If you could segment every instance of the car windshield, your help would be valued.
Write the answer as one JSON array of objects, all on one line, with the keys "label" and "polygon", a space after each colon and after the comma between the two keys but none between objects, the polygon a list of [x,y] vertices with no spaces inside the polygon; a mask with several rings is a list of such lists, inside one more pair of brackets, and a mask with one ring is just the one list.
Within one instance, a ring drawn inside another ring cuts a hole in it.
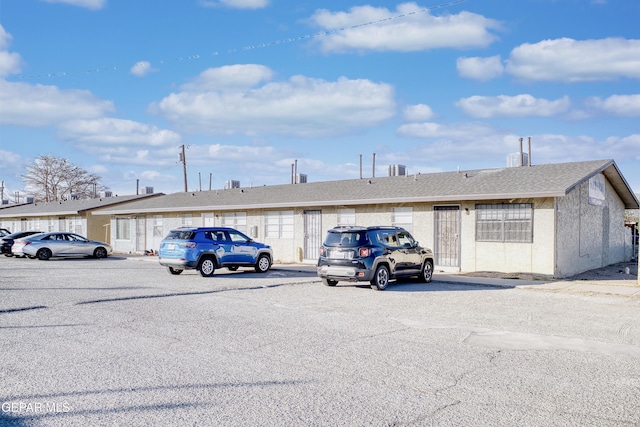
[{"label": "car windshield", "polygon": [[165,240],[189,240],[193,238],[194,234],[194,232],[190,230],[172,230],[165,238]]},{"label": "car windshield", "polygon": [[362,231],[334,232],[330,231],[327,235],[325,242],[325,245],[329,246],[333,246],[354,247],[363,245],[367,243],[366,232]]}]

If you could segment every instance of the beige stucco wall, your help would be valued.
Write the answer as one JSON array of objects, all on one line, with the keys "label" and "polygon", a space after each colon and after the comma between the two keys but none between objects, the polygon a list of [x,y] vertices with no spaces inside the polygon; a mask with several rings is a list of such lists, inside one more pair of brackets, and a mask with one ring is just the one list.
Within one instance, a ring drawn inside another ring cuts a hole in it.
[{"label": "beige stucco wall", "polygon": [[[480,242],[476,241],[476,219],[475,202],[463,203],[461,211],[461,264],[460,268],[461,272],[490,271],[512,273],[530,273],[553,276],[554,262],[553,251],[555,227],[553,199],[547,198],[543,199],[517,199],[512,203],[533,203],[533,243],[522,243]],[[501,203],[504,201],[483,201],[478,203]]]},{"label": "beige stucco wall", "polygon": [[599,205],[589,204],[589,186],[587,182],[579,186],[566,196],[557,199],[557,222],[558,226],[557,245],[557,257],[555,273],[555,277],[565,277],[626,260],[625,253],[624,204],[605,178],[605,205]]}]

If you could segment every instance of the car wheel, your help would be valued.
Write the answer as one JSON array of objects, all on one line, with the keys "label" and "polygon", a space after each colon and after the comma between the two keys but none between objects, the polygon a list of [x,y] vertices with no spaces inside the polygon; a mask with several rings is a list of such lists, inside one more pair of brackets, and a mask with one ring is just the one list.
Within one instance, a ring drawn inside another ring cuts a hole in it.
[{"label": "car wheel", "polygon": [[102,258],[106,258],[108,254],[107,255],[107,250],[103,247],[99,247],[94,250],[94,257],[99,259]]},{"label": "car wheel", "polygon": [[426,260],[423,266],[421,275],[420,276],[420,280],[426,283],[432,282],[431,281],[433,277],[433,262],[430,260]]},{"label": "car wheel", "polygon": [[215,268],[215,263],[213,259],[209,257],[205,258],[203,258],[200,263],[198,269],[203,277],[210,277],[214,274]]},{"label": "car wheel", "polygon": [[182,273],[184,271],[181,269],[175,269],[172,267],[168,267],[168,271],[173,275],[178,275]]},{"label": "car wheel", "polygon": [[271,263],[268,255],[264,254],[260,255],[255,265],[255,268],[256,272],[260,273],[264,273],[268,271],[271,265]]},{"label": "car wheel", "polygon": [[389,280],[389,269],[385,265],[381,265],[377,267],[375,272],[374,277],[371,281],[371,288],[375,290],[384,290],[388,286]]},{"label": "car wheel", "polygon": [[322,281],[325,286],[336,286],[338,282],[337,280],[328,279],[324,279],[323,277]]},{"label": "car wheel", "polygon": [[227,266],[228,270],[233,271],[237,271],[239,267],[240,266],[228,266],[228,268]]},{"label": "car wheel", "polygon": [[41,248],[43,249],[38,250],[36,255],[39,260],[48,260],[51,258],[52,254],[51,250],[50,250],[46,248]]}]

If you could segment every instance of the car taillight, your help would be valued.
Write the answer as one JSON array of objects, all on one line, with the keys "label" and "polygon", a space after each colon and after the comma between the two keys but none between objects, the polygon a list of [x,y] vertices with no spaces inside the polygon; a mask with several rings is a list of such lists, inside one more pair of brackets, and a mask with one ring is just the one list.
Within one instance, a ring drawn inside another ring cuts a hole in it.
[{"label": "car taillight", "polygon": [[359,256],[362,257],[366,257],[370,256],[371,252],[370,248],[360,248],[359,251]]},{"label": "car taillight", "polygon": [[196,247],[196,243],[194,242],[184,242],[180,243],[180,246],[188,248],[194,248]]}]

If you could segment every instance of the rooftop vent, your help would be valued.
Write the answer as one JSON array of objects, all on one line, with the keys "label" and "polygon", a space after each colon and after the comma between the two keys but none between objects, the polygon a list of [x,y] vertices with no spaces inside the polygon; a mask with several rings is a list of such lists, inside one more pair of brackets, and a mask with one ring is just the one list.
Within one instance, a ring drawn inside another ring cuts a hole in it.
[{"label": "rooftop vent", "polygon": [[401,165],[397,164],[395,165],[389,165],[388,168],[388,176],[403,176],[407,175],[406,169],[406,165]]},{"label": "rooftop vent", "polygon": [[35,200],[33,196],[27,196],[26,199],[26,203],[30,204],[34,203]]},{"label": "rooftop vent", "polygon": [[9,200],[7,199],[3,199],[1,202],[2,205],[7,205],[9,204]]},{"label": "rooftop vent", "polygon": [[106,190],[108,191],[104,191],[104,196],[102,197],[109,198],[107,197],[112,197],[113,195],[112,191],[110,191]]},{"label": "rooftop vent", "polygon": [[154,192],[154,188],[150,186],[146,186],[143,191],[143,194],[153,194]]},{"label": "rooftop vent", "polygon": [[305,174],[296,174],[296,183],[299,184],[303,183],[307,183],[307,175]]}]

